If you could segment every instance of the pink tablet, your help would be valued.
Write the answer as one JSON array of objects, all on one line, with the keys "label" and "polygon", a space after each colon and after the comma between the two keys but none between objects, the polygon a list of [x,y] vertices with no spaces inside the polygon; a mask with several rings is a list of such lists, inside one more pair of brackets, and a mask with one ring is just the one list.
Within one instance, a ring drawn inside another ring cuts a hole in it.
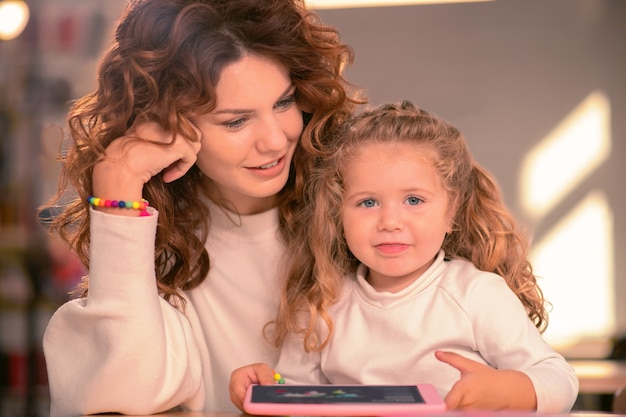
[{"label": "pink tablet", "polygon": [[428,412],[445,411],[445,403],[432,384],[418,384],[416,385],[274,385],[268,386],[252,385],[248,387],[244,403],[244,409],[248,414],[283,416],[402,416]]}]

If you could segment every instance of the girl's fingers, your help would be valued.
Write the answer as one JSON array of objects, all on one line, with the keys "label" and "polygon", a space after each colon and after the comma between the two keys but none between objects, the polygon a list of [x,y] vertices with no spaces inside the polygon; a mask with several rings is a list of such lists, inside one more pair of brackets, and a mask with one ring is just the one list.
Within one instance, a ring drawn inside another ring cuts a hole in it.
[{"label": "girl's fingers", "polygon": [[481,369],[487,366],[483,364],[464,357],[460,355],[453,352],[435,351],[435,357],[442,362],[444,362],[452,366],[458,370],[462,373],[476,371]]},{"label": "girl's fingers", "polygon": [[274,383],[273,374],[274,374],[272,370],[268,365],[261,363],[257,363],[236,369],[231,373],[231,377],[229,385],[229,390],[231,402],[238,408],[243,411],[243,403],[248,386],[252,384],[270,385]]}]

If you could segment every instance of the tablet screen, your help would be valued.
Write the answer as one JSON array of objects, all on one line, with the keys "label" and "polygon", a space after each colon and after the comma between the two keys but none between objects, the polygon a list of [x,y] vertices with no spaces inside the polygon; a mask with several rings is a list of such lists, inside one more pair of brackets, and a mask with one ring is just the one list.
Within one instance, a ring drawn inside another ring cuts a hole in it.
[{"label": "tablet screen", "polygon": [[416,386],[349,386],[327,385],[304,386],[274,385],[272,386],[254,386],[252,392],[251,399],[252,403],[281,403],[286,404],[290,403],[311,404],[348,404],[352,403],[385,404],[415,404],[424,403],[424,400]]}]

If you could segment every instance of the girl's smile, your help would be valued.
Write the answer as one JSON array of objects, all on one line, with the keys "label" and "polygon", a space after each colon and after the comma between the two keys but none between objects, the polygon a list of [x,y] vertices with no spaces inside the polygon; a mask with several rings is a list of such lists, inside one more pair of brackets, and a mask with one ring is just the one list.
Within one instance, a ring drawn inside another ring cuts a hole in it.
[{"label": "girl's smile", "polygon": [[406,244],[398,243],[380,243],[373,246],[384,255],[397,255],[403,253],[409,249],[410,245]]}]

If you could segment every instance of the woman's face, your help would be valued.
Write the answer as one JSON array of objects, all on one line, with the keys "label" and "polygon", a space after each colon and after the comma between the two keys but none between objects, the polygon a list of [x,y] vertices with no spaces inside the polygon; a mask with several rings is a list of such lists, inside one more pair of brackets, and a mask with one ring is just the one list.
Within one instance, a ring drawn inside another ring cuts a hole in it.
[{"label": "woman's face", "polygon": [[198,154],[197,165],[208,178],[219,197],[232,203],[240,214],[253,214],[268,210],[276,204],[276,195],[284,186],[288,178],[291,161],[298,141],[303,130],[303,119],[301,111],[294,99],[295,88],[285,67],[272,59],[261,55],[246,55],[240,60],[228,65],[223,69],[216,87],[217,100],[215,109],[210,113],[192,119],[202,133],[201,148]]}]

